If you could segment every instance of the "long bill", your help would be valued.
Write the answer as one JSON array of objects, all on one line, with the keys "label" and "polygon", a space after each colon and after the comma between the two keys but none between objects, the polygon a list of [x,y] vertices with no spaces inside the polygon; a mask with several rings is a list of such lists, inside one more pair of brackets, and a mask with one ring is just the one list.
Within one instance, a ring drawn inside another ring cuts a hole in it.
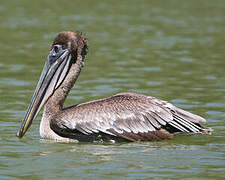
[{"label": "long bill", "polygon": [[71,56],[70,52],[66,49],[62,51],[56,55],[52,50],[48,56],[47,60],[36,88],[30,103],[26,112],[25,118],[24,119],[18,132],[17,133],[17,137],[22,138],[23,136],[31,125],[33,120],[34,120],[43,106],[54,92],[61,84],[65,78],[71,66]]}]

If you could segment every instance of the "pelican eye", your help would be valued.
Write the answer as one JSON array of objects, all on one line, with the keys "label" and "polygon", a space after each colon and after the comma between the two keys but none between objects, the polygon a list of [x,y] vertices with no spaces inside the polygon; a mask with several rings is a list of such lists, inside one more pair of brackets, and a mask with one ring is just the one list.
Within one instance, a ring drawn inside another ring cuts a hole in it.
[{"label": "pelican eye", "polygon": [[54,45],[51,50],[49,55],[52,57],[59,57],[63,52],[62,45],[57,45],[59,44],[55,45]]},{"label": "pelican eye", "polygon": [[50,65],[57,61],[62,55],[66,50],[63,49],[62,45],[56,44],[55,46],[54,44],[48,56],[48,61]]},{"label": "pelican eye", "polygon": [[53,48],[55,53],[57,54],[62,48],[62,46],[60,45],[54,45],[54,47]]}]

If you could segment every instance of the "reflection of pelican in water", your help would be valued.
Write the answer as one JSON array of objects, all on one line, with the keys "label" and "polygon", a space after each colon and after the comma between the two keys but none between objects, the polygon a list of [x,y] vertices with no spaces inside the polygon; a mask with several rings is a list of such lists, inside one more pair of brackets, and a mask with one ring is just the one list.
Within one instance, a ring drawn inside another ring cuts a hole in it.
[{"label": "reflection of pelican in water", "polygon": [[77,79],[84,64],[85,56],[87,52],[87,40],[82,34],[73,32],[61,32],[55,39],[52,46],[38,84],[31,101],[17,136],[21,138],[25,133],[38,114],[42,106],[45,105],[43,116],[40,125],[40,134],[42,138],[69,142],[76,141],[84,141],[88,142],[99,141],[127,141],[156,140],[171,139],[174,134],[189,134],[198,133],[209,134],[211,129],[203,128],[200,124],[205,123],[205,119],[201,117],[180,109],[165,101],[149,96],[133,93],[122,93],[114,95],[110,97],[76,105],[68,108],[63,108],[64,102],[70,90]]}]

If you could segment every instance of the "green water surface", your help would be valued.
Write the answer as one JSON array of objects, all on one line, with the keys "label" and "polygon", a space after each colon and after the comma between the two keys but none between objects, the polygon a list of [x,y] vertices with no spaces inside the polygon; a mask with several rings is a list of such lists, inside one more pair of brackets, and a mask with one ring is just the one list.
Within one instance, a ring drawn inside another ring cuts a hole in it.
[{"label": "green water surface", "polygon": [[[73,1],[41,0],[37,1],[19,0],[1,0],[0,7],[0,179],[4,180],[25,179],[30,180],[71,179],[188,179],[225,179],[225,58],[225,0],[191,0],[187,1],[175,0],[167,1],[135,0],[81,1]],[[38,80],[49,50],[51,42],[58,32],[67,30],[84,32],[88,36],[89,46],[89,51],[84,68],[79,79],[67,99],[66,106],[108,96],[120,92],[127,91],[141,93],[157,97],[168,101],[184,109],[200,115],[206,118],[208,127],[212,127],[214,131],[211,136],[200,135],[177,137],[171,141],[118,144],[76,144],[56,143],[49,141],[41,140],[39,134],[39,124],[41,113],[23,139],[18,139],[15,135],[19,127]]]}]

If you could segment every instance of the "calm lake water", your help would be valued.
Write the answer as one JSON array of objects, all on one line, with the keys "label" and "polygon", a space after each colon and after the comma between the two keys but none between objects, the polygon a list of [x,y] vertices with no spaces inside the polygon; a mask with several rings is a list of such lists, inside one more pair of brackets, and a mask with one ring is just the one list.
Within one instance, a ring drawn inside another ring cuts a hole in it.
[{"label": "calm lake water", "polygon": [[[111,0],[107,1],[37,1],[1,1],[0,6],[0,123],[0,179],[8,180],[15,179],[43,180],[55,179],[188,179],[225,179],[225,59],[225,0],[197,0],[182,1],[178,0],[164,1],[132,1],[128,0],[120,1]],[[47,56],[52,41],[58,32],[67,30],[82,31],[89,37],[89,51],[84,68],[79,79],[70,94],[66,102],[66,106],[108,96],[123,91],[137,92],[157,97],[168,101],[184,109],[200,115],[206,118],[208,127],[212,127],[215,131],[211,136],[199,135],[178,137],[170,141],[115,144],[87,144],[57,143],[41,140],[39,136],[39,128],[40,114],[23,139],[19,140],[15,135],[23,118]]]}]

